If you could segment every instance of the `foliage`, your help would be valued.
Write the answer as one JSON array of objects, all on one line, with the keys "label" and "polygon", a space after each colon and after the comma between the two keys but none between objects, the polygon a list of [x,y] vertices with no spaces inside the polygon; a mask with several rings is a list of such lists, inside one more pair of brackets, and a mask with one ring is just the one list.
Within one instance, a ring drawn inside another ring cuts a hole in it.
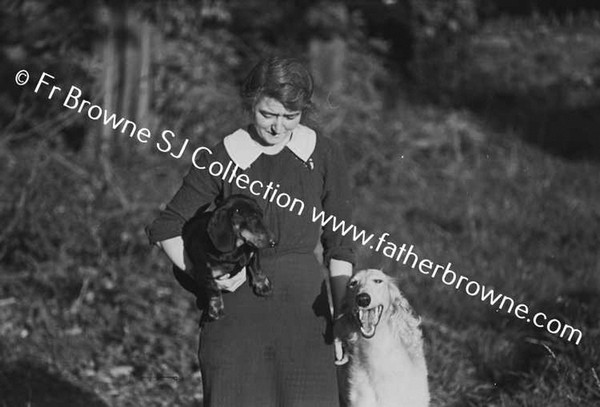
[{"label": "foliage", "polygon": [[[1,143],[6,144],[23,142],[30,143],[44,139],[56,144],[60,143],[59,136],[65,128],[70,126],[73,121],[59,106],[22,89],[14,85],[14,74],[22,69],[26,69],[36,77],[44,71],[53,76],[60,82],[66,78],[73,84],[82,85],[90,82],[99,72],[99,62],[90,56],[93,45],[88,38],[95,36],[97,28],[94,23],[93,9],[89,5],[67,1],[56,1],[51,5],[44,2],[30,0],[21,2],[9,1],[0,11],[0,61],[0,79],[4,85],[0,94],[0,124],[7,132]],[[71,24],[76,15],[77,25]]]},{"label": "foliage", "polygon": [[449,47],[448,52],[455,57],[448,59],[437,57],[429,62],[434,71],[426,73],[428,80],[419,82],[416,88],[430,100],[440,101],[450,105],[467,107],[476,112],[501,131],[505,129],[518,129],[524,139],[556,154],[570,158],[597,158],[600,154],[600,143],[596,135],[600,123],[594,113],[600,103],[598,58],[595,48],[600,34],[597,14],[580,14],[560,20],[553,17],[507,18],[486,22],[466,39]]},{"label": "foliage", "polygon": [[411,73],[415,80],[420,91],[431,97],[439,99],[439,92],[449,87],[453,88],[457,79],[455,75],[460,75],[464,59],[464,43],[472,34],[478,26],[478,20],[476,2],[466,0],[458,0],[449,2],[413,2],[416,9],[413,18],[413,23],[415,35],[415,49],[414,56],[409,64]]},{"label": "foliage", "polygon": [[237,98],[236,78],[234,69],[240,62],[235,43],[235,39],[228,30],[229,15],[226,9],[220,8],[214,9],[205,5],[199,6],[193,2],[181,1],[178,8],[159,3],[153,11],[160,37],[164,39],[159,42],[159,51],[154,64],[154,111],[160,118],[160,127],[167,128],[184,137],[194,138],[199,141],[210,145],[217,141],[225,130],[215,133],[210,130],[227,128],[241,116],[240,104],[234,102]]},{"label": "foliage", "polygon": [[600,77],[600,61],[593,51],[599,35],[596,17],[582,16],[563,23],[546,18],[519,20],[499,20],[485,25],[468,43],[467,57],[469,64],[457,90],[463,92],[464,96],[476,98],[478,94],[492,90],[499,94],[517,93],[523,95],[530,93],[546,96],[540,101],[548,106],[562,104],[575,107],[589,104],[599,97],[596,85]]}]

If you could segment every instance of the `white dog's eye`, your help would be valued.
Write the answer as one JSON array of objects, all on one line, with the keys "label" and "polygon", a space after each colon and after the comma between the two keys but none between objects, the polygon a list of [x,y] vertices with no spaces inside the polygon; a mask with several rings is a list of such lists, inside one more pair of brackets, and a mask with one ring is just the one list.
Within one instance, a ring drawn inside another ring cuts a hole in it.
[{"label": "white dog's eye", "polygon": [[353,288],[356,287],[357,283],[357,281],[355,280],[353,280],[349,282],[348,285],[349,288]]},{"label": "white dog's eye", "polygon": [[379,284],[383,283],[383,280],[381,279],[375,279],[373,280],[375,284]]}]

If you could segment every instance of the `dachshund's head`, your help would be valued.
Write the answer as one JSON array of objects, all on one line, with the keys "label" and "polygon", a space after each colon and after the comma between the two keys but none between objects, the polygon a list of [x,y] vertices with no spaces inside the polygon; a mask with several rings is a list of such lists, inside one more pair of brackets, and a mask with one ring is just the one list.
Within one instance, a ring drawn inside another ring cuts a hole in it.
[{"label": "dachshund's head", "polygon": [[261,209],[257,203],[252,198],[239,194],[230,196],[219,204],[213,213],[208,224],[208,234],[215,247],[222,252],[229,252],[244,244],[248,244],[256,248],[274,247],[276,243],[273,235],[266,226],[263,220],[263,214]]}]

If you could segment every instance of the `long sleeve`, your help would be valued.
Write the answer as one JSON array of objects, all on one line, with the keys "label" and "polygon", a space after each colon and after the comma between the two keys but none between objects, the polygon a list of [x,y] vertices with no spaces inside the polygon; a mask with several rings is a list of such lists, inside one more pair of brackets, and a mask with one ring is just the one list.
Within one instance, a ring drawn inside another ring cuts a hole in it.
[{"label": "long sleeve", "polygon": [[[207,208],[220,194],[222,189],[221,180],[210,175],[207,170],[201,170],[192,166],[183,180],[182,185],[166,207],[146,230],[149,239],[151,244],[181,235],[182,228],[185,222],[189,219],[201,208]],[[198,166],[206,166],[215,159],[205,152],[197,161]]]},{"label": "long sleeve", "polygon": [[330,259],[336,259],[346,261],[355,265],[355,253],[354,244],[351,231],[344,236],[341,231],[352,224],[352,212],[351,191],[348,176],[348,167],[340,146],[336,143],[330,140],[326,150],[324,182],[324,187],[322,199],[322,206],[327,216],[334,215],[338,223],[344,221],[344,228],[340,227],[334,232],[331,221],[324,227],[321,239],[324,251],[323,256],[324,263],[329,264]]}]

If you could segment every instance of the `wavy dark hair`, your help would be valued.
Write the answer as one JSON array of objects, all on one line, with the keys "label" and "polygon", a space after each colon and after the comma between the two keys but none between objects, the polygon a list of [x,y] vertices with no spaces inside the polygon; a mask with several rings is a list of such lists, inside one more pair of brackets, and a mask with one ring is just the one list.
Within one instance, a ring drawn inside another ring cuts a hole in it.
[{"label": "wavy dark hair", "polygon": [[246,111],[251,111],[259,100],[263,97],[270,97],[280,102],[287,110],[304,112],[312,109],[313,105],[311,100],[314,85],[312,76],[302,63],[293,58],[275,57],[270,57],[262,60],[252,69],[244,81],[240,92],[243,106]]}]

